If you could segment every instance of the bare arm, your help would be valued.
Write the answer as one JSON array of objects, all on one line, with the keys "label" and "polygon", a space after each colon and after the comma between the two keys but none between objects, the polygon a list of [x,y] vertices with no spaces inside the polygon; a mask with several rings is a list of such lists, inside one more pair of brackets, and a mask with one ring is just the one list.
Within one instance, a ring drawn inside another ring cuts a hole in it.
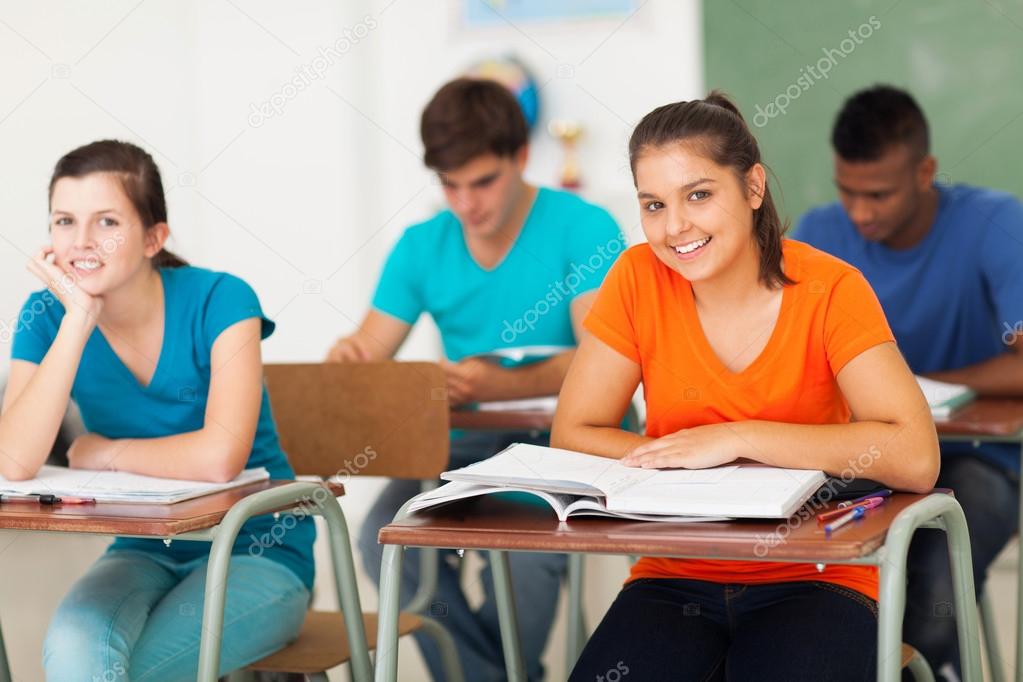
[{"label": "bare arm", "polygon": [[391,359],[408,336],[412,326],[403,321],[371,308],[355,333],[338,340],[330,350],[327,357],[327,362],[367,362]]},{"label": "bare arm", "polygon": [[[938,442],[928,406],[906,364],[892,342],[870,348],[849,362],[836,377],[855,421],[847,424],[805,425],[752,420],[700,426],[652,439],[624,432],[616,428],[640,379],[639,366],[594,338],[580,348],[563,390],[552,434],[552,445],[612,457],[626,456],[623,462],[634,466],[699,468],[720,465],[744,458],[782,467],[821,469],[836,476],[851,470],[855,476],[872,478],[898,489],[920,492],[930,490],[936,480],[939,463]],[[878,377],[884,377],[884,390],[878,390]]]},{"label": "bare arm", "polygon": [[[567,350],[545,360],[514,368],[504,368],[485,360],[470,358],[458,363],[449,363],[445,365],[448,377],[449,397],[454,404],[478,401],[511,400],[559,394],[576,350]],[[569,310],[575,338],[580,341],[589,335],[582,326],[582,322],[596,298],[596,290],[577,295],[571,302]]]},{"label": "bare arm", "polygon": [[94,469],[113,469],[160,477],[219,482],[230,481],[242,471],[251,453],[262,399],[263,379],[260,343],[260,319],[252,318],[237,323],[222,332],[214,343],[211,356],[211,380],[203,428],[193,431],[160,438],[109,440],[93,434],[86,434],[75,441],[68,454],[73,467]]},{"label": "bare arm", "polygon": [[1023,341],[1018,334],[1004,353],[984,361],[958,369],[929,373],[925,376],[936,380],[967,385],[982,396],[1001,397],[1023,397]]}]

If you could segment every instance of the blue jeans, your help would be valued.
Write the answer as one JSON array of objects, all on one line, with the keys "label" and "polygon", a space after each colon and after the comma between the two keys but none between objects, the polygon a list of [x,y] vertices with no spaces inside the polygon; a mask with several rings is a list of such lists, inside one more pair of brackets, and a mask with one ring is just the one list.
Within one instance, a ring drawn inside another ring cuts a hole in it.
[{"label": "blue jeans", "polygon": [[[922,529],[916,533],[910,547],[907,567],[908,577],[907,595],[903,638],[920,652],[936,672],[947,663],[962,677],[954,609],[954,597],[946,534],[938,529]],[[966,455],[943,456],[937,487],[951,488],[962,508],[968,525],[976,590],[978,595],[982,592],[988,568],[1018,529],[1019,479],[1013,474],[977,457]]]},{"label": "blue jeans", "polygon": [[715,682],[727,680],[764,682],[806,680],[818,682],[860,682],[876,678],[877,605],[873,600],[849,588],[822,582],[799,582],[756,585],[724,584],[684,579],[638,579],[625,585],[585,647],[571,675],[570,682],[614,682],[618,680]]},{"label": "blue jeans", "polygon": [[[101,557],[73,587],[61,602],[45,637],[43,660],[47,679],[56,682],[172,682],[196,680],[207,557],[180,564],[138,550],[111,551]],[[226,674],[282,648],[297,636],[309,603],[309,590],[291,570],[269,559],[240,555],[231,558],[227,590],[219,674]]]},{"label": "blue jeans", "polygon": [[[484,600],[479,610],[472,610],[460,585],[459,559],[453,550],[440,550],[437,590],[429,614],[452,634],[466,678],[473,682],[487,682],[506,679],[491,567],[488,561],[480,577]],[[560,585],[566,570],[567,558],[564,554],[511,552],[509,558],[524,661],[528,678],[537,681],[544,679],[543,667],[540,661],[555,614]],[[419,481],[394,480],[387,485],[371,509],[360,531],[359,545],[365,570],[379,585],[383,547],[376,542],[379,529],[391,521],[401,505],[420,491]],[[516,442],[547,444],[548,435],[537,436],[526,433],[500,434],[473,432],[451,441],[451,468],[460,467],[485,458]],[[419,552],[415,549],[407,549],[402,563],[401,602],[403,607],[414,594],[419,583]],[[416,640],[434,680],[444,680],[439,650],[428,636],[417,633]]]}]

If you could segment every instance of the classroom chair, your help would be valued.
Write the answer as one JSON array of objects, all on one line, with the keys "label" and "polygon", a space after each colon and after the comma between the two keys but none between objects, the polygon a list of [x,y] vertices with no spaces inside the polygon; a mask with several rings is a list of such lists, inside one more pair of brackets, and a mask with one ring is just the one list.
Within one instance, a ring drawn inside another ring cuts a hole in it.
[{"label": "classroom chair", "polygon": [[981,634],[987,658],[991,682],[1002,682],[1004,678],[1003,670],[1001,665],[1002,659],[995,623],[994,609],[987,591],[983,591],[978,600],[978,605],[981,623]]},{"label": "classroom chair", "polygon": [[[448,465],[449,433],[449,407],[444,374],[438,365],[431,363],[382,362],[350,364],[267,364],[264,370],[272,410],[283,449],[298,476],[338,477],[345,485],[355,475],[412,478],[435,481]],[[327,682],[326,671],[348,661],[352,656],[341,612],[309,611],[298,638],[285,648],[247,667],[248,671],[302,673],[315,682]],[[447,680],[461,682],[463,675],[452,637],[439,623],[418,613],[406,611],[399,615],[400,636],[420,631],[434,638],[443,655]],[[370,649],[376,646],[377,613],[364,613],[363,620]],[[351,555],[351,546],[339,548]]]}]

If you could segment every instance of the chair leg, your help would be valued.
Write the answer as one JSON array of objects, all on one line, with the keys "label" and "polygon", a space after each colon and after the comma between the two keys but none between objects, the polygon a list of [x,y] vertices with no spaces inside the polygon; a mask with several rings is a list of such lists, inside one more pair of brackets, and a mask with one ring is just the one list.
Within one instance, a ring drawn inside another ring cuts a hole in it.
[{"label": "chair leg", "polygon": [[423,617],[422,622],[422,632],[432,638],[439,649],[447,682],[464,682],[464,674],[453,638],[449,631],[440,624],[432,619]]},{"label": "chair leg", "polygon": [[1003,661],[1000,650],[994,618],[994,610],[986,591],[981,594],[978,604],[982,628],[982,635],[987,657],[991,682],[1003,682]]},{"label": "chair leg", "polygon": [[513,595],[508,557],[506,551],[490,550],[489,554],[495,591],[506,671],[509,682],[525,682],[526,678],[519,636],[516,610]]},{"label": "chair leg", "polygon": [[567,614],[568,618],[566,650],[566,662],[565,679],[568,679],[579,657],[587,639],[582,599],[584,559],[586,555],[575,553],[568,555],[568,595]]},{"label": "chair leg", "polygon": [[935,678],[929,665],[922,655],[918,652],[915,652],[913,657],[907,663],[906,668],[911,674],[915,682],[934,682]]}]

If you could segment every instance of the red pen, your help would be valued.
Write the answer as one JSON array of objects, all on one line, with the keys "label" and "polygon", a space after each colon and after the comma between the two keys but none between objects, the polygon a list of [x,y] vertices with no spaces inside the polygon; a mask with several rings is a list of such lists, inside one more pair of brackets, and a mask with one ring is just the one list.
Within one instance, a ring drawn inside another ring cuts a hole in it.
[{"label": "red pen", "polygon": [[57,503],[74,505],[81,504],[96,504],[96,498],[69,496],[62,496],[57,499]]},{"label": "red pen", "polygon": [[865,511],[879,506],[885,502],[886,496],[874,496],[847,506],[823,513],[817,516],[818,522],[823,522],[851,511],[862,508]]}]

